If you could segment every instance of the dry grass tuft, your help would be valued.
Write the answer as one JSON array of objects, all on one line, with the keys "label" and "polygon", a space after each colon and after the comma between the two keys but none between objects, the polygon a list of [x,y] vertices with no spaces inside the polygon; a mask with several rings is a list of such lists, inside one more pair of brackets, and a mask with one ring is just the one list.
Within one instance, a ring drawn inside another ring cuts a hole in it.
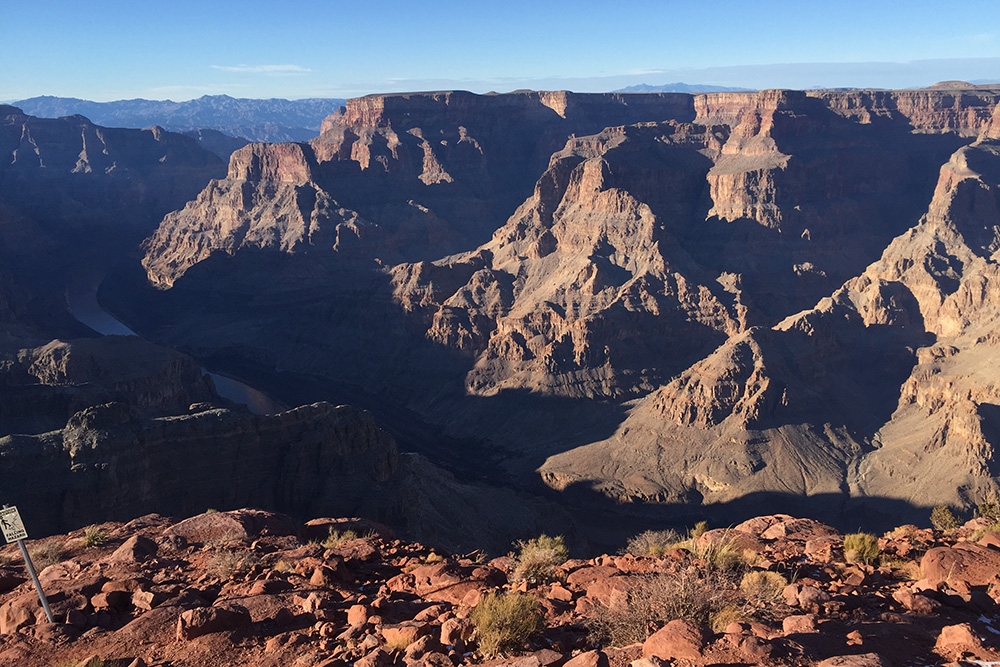
[{"label": "dry grass tuft", "polygon": [[554,568],[567,560],[569,555],[562,536],[550,537],[544,534],[534,539],[517,542],[519,552],[514,556],[515,564],[512,576],[513,581],[526,581],[533,584],[542,583],[552,580]]},{"label": "dry grass tuft", "polygon": [[484,597],[472,611],[471,619],[476,629],[476,637],[480,653],[488,659],[507,654],[520,648],[529,637],[541,630],[544,624],[543,617],[538,600],[532,595],[521,593],[490,593]]}]

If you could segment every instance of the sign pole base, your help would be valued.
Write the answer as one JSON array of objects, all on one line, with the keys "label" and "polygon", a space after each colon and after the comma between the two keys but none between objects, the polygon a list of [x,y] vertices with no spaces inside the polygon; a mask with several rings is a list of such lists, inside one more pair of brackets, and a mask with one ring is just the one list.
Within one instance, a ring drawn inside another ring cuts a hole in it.
[{"label": "sign pole base", "polygon": [[31,560],[23,539],[17,541],[19,547],[28,571],[38,595],[40,601],[49,623],[54,623],[54,619],[46,597],[44,593],[33,564]]}]

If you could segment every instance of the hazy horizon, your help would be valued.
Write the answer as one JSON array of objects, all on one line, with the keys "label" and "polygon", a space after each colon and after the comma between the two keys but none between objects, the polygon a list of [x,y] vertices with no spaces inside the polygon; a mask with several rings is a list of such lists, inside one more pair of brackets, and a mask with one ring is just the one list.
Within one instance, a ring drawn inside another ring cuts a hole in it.
[{"label": "hazy horizon", "polygon": [[278,7],[260,0],[222,0],[208,4],[182,0],[165,7],[111,0],[78,3],[67,0],[43,0],[36,4],[6,3],[0,28],[1,100],[13,101],[45,95],[103,101],[143,98],[185,101],[214,93],[243,98],[347,98],[366,94],[448,89],[503,92],[522,88],[601,92],[638,84],[684,83],[749,88],[801,88],[824,87],[891,88],[925,87],[941,80],[1000,80],[1000,3],[975,0],[954,3],[947,8],[925,0],[902,5],[886,0],[805,3],[764,0],[750,7],[726,1],[711,6],[627,0],[611,9],[593,0],[507,1],[501,5],[440,0],[423,5],[388,0],[375,11],[338,0],[293,0]]}]

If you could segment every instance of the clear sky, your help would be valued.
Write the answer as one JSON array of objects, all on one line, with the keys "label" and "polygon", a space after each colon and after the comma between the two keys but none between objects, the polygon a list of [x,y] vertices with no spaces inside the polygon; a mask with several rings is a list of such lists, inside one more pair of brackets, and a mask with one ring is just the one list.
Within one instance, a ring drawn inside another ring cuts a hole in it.
[{"label": "clear sky", "polygon": [[459,88],[481,92],[522,88],[604,91],[638,83],[660,84],[677,81],[756,88],[828,86],[907,87],[928,85],[942,79],[1000,79],[1000,0],[745,1],[553,0],[453,1],[231,0],[33,0],[0,0],[0,101],[52,95],[104,101],[137,97],[184,100],[207,94],[227,94],[238,97],[347,97],[376,92]]}]

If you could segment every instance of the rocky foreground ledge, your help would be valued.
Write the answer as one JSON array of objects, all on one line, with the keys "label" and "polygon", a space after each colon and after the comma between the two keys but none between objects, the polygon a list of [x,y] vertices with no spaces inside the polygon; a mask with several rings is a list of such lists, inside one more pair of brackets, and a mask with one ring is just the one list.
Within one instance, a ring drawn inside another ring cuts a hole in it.
[{"label": "rocky foreground ledge", "polygon": [[[781,515],[758,517],[726,530],[712,530],[647,555],[626,554],[547,565],[544,541],[532,541],[535,550],[489,560],[479,553],[457,556],[395,539],[388,529],[359,519],[317,519],[301,527],[285,516],[254,510],[207,513],[179,522],[154,514],[125,523],[109,523],[30,543],[45,588],[57,623],[48,624],[12,545],[0,552],[0,665],[73,667],[221,665],[376,667],[427,665],[433,667],[478,663],[524,667],[658,667],[662,665],[923,665],[1000,660],[1000,624],[995,625],[1000,597],[1000,535],[979,519],[947,532],[904,526],[864,544],[818,522]],[[485,621],[483,610],[500,599],[519,601],[533,620],[520,634],[501,622],[513,620],[499,611]]]}]

